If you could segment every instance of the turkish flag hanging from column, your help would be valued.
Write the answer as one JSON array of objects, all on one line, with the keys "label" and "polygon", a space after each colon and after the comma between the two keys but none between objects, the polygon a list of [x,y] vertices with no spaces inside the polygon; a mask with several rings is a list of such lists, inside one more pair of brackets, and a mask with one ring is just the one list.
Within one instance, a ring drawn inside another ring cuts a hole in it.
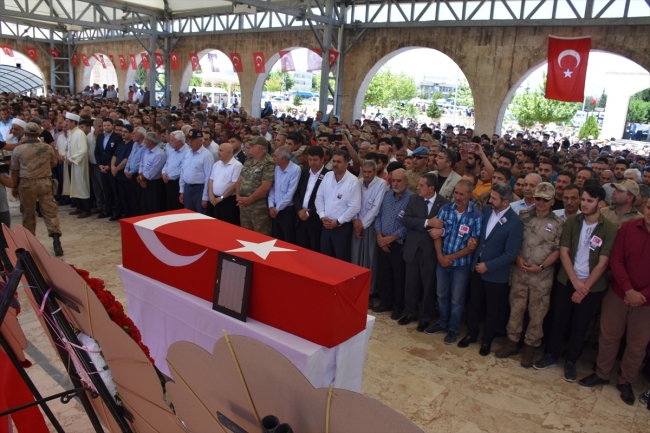
[{"label": "turkish flag hanging from column", "polygon": [[242,73],[243,71],[243,65],[240,53],[230,53],[230,58],[233,65],[233,68],[234,72],[238,73]]},{"label": "turkish flag hanging from column", "polygon": [[254,65],[255,69],[255,73],[260,74],[265,73],[265,62],[264,53],[262,52],[254,52],[253,55]]},{"label": "turkish flag hanging from column", "polygon": [[283,73],[291,71],[295,71],[295,68],[291,53],[290,51],[280,51],[281,61],[281,69]]},{"label": "turkish flag hanging from column", "polygon": [[78,58],[77,53],[74,53],[70,61],[72,66],[75,67],[78,65]]},{"label": "turkish flag hanging from column", "polygon": [[189,53],[190,61],[191,61],[192,71],[200,71],[202,70],[198,56],[196,53]]},{"label": "turkish flag hanging from column", "polygon": [[26,52],[27,50],[28,57],[33,61],[37,61],[38,59],[37,48],[35,47],[27,47]]},{"label": "turkish flag hanging from column", "polygon": [[548,66],[546,90],[545,98],[568,102],[583,102],[586,76],[588,60],[591,42],[591,38],[561,38],[549,36],[548,51]]},{"label": "turkish flag hanging from column", "polygon": [[111,53],[109,56],[109,58],[110,60],[114,68],[115,65],[115,62],[114,57]]},{"label": "turkish flag hanging from column", "polygon": [[170,54],[170,62],[171,70],[179,70],[179,56],[177,52],[173,52],[171,53]]},{"label": "turkish flag hanging from column", "polygon": [[144,70],[149,70],[150,66],[150,64],[149,57],[147,53],[141,53],[141,64]]},{"label": "turkish flag hanging from column", "polygon": [[120,69],[123,70],[127,70],[128,68],[128,66],[125,58],[124,55],[120,54],[119,53],[118,57],[120,65]]},{"label": "turkish flag hanging from column", "polygon": [[88,58],[86,54],[81,54],[81,58],[83,63],[86,67],[88,67],[90,66]]},{"label": "turkish flag hanging from column", "polygon": [[106,66],[103,55],[102,54],[98,54],[98,57],[97,57],[103,68],[106,69]]},{"label": "turkish flag hanging from column", "polygon": [[156,68],[160,68],[164,66],[164,59],[162,53],[156,52],[154,54],[156,66]]},{"label": "turkish flag hanging from column", "polygon": [[12,47],[5,45],[1,46],[0,47],[5,55],[12,57],[14,56]]},{"label": "turkish flag hanging from column", "polygon": [[322,56],[321,58],[322,53],[320,49],[316,48],[317,49],[309,49],[307,56],[307,71],[310,72],[322,69]]},{"label": "turkish flag hanging from column", "polygon": [[60,58],[60,53],[57,49],[51,48],[49,51],[52,57],[55,58]]},{"label": "turkish flag hanging from column", "polygon": [[135,54],[129,54],[130,61],[131,65],[131,67],[133,70],[137,70],[137,68],[138,68],[136,59]]},{"label": "turkish flag hanging from column", "polygon": [[331,68],[338,58],[340,53],[337,51],[333,49],[329,49],[329,65]]}]

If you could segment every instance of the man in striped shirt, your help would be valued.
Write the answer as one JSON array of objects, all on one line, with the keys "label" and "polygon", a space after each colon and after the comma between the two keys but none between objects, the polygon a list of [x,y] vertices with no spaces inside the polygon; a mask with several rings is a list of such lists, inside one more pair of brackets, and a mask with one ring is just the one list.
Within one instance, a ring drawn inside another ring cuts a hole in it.
[{"label": "man in striped shirt", "polygon": [[471,272],[472,254],[476,247],[481,234],[483,219],[482,213],[470,203],[474,184],[470,180],[461,179],[456,185],[454,191],[454,202],[443,205],[438,214],[438,228],[434,228],[429,231],[430,235],[434,239],[438,262],[436,271],[438,304],[440,315],[437,323],[425,329],[424,333],[433,334],[447,332],[444,344],[452,344],[457,341],[462,313],[464,308],[466,290]]}]

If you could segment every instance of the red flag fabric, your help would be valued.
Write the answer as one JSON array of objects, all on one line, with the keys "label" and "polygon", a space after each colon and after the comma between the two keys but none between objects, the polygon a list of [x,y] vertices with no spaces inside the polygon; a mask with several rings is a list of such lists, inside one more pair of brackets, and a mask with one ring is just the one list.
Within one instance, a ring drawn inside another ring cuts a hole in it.
[{"label": "red flag fabric", "polygon": [[192,71],[201,71],[201,68],[198,56],[196,53],[189,53],[190,61],[191,61]]},{"label": "red flag fabric", "polygon": [[123,70],[127,70],[128,68],[128,66],[125,58],[124,55],[120,54],[119,53],[118,57],[120,65],[120,69]]},{"label": "red flag fabric", "polygon": [[60,56],[60,52],[56,49],[49,49],[49,51],[52,57],[55,58],[59,58]]},{"label": "red flag fabric", "polygon": [[546,92],[545,98],[568,102],[584,102],[584,90],[588,60],[591,42],[591,38],[570,38],[568,39],[549,36],[548,53],[548,66]]},{"label": "red flag fabric", "polygon": [[219,69],[217,63],[217,59],[218,57],[216,53],[209,53],[208,55],[208,59],[210,63],[212,73],[213,72],[219,72]]},{"label": "red flag fabric", "polygon": [[253,55],[254,64],[255,68],[255,73],[259,74],[264,73],[265,73],[265,64],[264,53],[262,52],[254,52]]},{"label": "red flag fabric", "polygon": [[149,57],[147,53],[141,53],[141,64],[144,70],[149,70],[150,66],[150,64]]},{"label": "red flag fabric", "polygon": [[597,101],[597,100],[596,98],[592,98],[591,101],[591,105],[595,105]]},{"label": "red flag fabric", "polygon": [[154,55],[155,58],[156,68],[159,68],[164,66],[164,59],[162,53],[155,52]]},{"label": "red flag fabric", "polygon": [[71,64],[74,68],[75,67],[78,65],[78,58],[77,53],[74,53],[71,59]]},{"label": "red flag fabric", "polygon": [[35,47],[27,47],[26,49],[28,57],[33,61],[37,61],[38,59],[37,48]]},{"label": "red flag fabric", "polygon": [[339,52],[338,51],[331,49],[329,49],[329,65],[331,68],[338,58],[339,54]]},{"label": "red flag fabric", "polygon": [[113,57],[113,55],[109,55],[109,58],[114,68],[115,65],[114,55]]},{"label": "red flag fabric", "polygon": [[174,52],[170,53],[170,60],[171,70],[178,70],[179,68],[179,56],[177,52]]},{"label": "red flag fabric", "polygon": [[283,73],[291,71],[295,71],[295,68],[291,53],[290,51],[280,51],[281,61],[281,69]]},{"label": "red flag fabric", "polygon": [[4,45],[2,46],[0,46],[0,49],[1,47],[4,54],[9,56],[12,57],[14,56],[12,47]]},{"label": "red flag fabric", "polygon": [[129,54],[130,61],[131,65],[131,67],[133,70],[137,70],[137,68],[138,68],[136,59],[135,54]]},{"label": "red flag fabric", "polygon": [[88,67],[90,66],[88,58],[86,54],[81,54],[81,58],[84,65]]},{"label": "red flag fabric", "polygon": [[243,72],[243,65],[240,53],[230,53],[230,58],[233,65],[233,71],[239,73]]},{"label": "red flag fabric", "polygon": [[104,58],[102,54],[98,54],[97,58],[101,64],[104,69],[106,69],[106,66]]},{"label": "red flag fabric", "polygon": [[322,69],[322,60],[321,56],[322,54],[321,50],[317,48],[318,49],[309,49],[307,56],[307,71],[310,72]]}]

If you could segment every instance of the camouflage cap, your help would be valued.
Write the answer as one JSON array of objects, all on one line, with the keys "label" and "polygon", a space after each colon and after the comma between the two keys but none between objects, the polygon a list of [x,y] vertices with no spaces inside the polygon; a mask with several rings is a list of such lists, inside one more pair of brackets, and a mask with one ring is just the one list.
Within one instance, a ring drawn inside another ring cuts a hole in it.
[{"label": "camouflage cap", "polygon": [[636,197],[638,196],[639,192],[639,186],[635,181],[628,179],[627,179],[620,183],[613,183],[612,186],[613,187],[620,191],[625,191],[630,193]]},{"label": "camouflage cap", "polygon": [[25,134],[30,134],[37,135],[41,133],[41,129],[40,126],[33,122],[30,122],[25,125],[24,130]]},{"label": "camouflage cap", "polygon": [[428,133],[423,133],[422,135],[421,133],[420,140],[422,141],[426,141],[430,143],[434,140],[433,139],[432,136]]},{"label": "camouflage cap", "polygon": [[548,200],[555,198],[555,189],[551,183],[546,182],[542,182],[537,185],[535,190],[534,197],[536,198],[540,198]]},{"label": "camouflage cap", "polygon": [[264,137],[260,136],[252,136],[247,142],[252,145],[257,145],[268,146],[268,142]]},{"label": "camouflage cap", "polygon": [[359,137],[361,136],[361,132],[357,130],[355,130],[351,135],[355,136],[359,136]]},{"label": "camouflage cap", "polygon": [[370,141],[371,139],[370,135],[366,133],[362,133],[360,136],[360,139],[366,141]]}]

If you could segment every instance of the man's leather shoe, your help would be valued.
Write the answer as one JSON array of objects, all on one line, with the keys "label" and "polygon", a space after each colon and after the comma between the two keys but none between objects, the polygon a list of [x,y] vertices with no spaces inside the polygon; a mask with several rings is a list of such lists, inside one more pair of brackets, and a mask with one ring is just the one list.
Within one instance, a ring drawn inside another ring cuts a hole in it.
[{"label": "man's leather shoe", "polygon": [[103,212],[103,211],[99,210],[101,209],[94,208],[92,209],[91,210],[91,214],[99,214]]},{"label": "man's leather shoe", "polygon": [[104,212],[100,213],[97,217],[98,219],[102,219],[110,217],[110,214]]},{"label": "man's leather shoe", "polygon": [[381,304],[371,309],[375,313],[380,313],[390,311],[394,310],[393,309],[392,307],[388,307],[384,305]]},{"label": "man's leather shoe", "polygon": [[82,210],[78,209],[74,209],[76,210],[69,212],[69,215],[78,215],[82,213]]},{"label": "man's leather shoe", "polygon": [[123,217],[116,215],[109,218],[109,221],[117,221]]},{"label": "man's leather shoe", "polygon": [[89,212],[83,212],[81,213],[76,217],[80,219],[83,218],[87,218],[91,216],[91,213]]},{"label": "man's leather shoe", "polygon": [[480,356],[486,356],[490,354],[491,350],[491,343],[482,343],[481,347],[479,351]]},{"label": "man's leather shoe", "polygon": [[592,374],[584,378],[579,381],[579,385],[587,387],[592,387],[600,385],[605,385],[609,384],[609,380],[603,379],[599,377],[596,373],[592,373]]},{"label": "man's leather shoe", "polygon": [[424,332],[424,330],[428,327],[429,323],[428,322],[420,321],[417,327],[417,332]]},{"label": "man's leather shoe", "polygon": [[508,339],[505,345],[498,350],[497,350],[495,354],[497,358],[508,358],[509,356],[517,354],[519,350],[517,347],[517,343],[512,341],[513,340]]},{"label": "man's leather shoe", "polygon": [[468,333],[464,338],[459,341],[457,345],[460,348],[465,348],[469,346],[471,344],[476,342],[478,340],[473,338],[472,338]]},{"label": "man's leather shoe", "polygon": [[398,320],[402,317],[403,313],[402,311],[394,310],[393,311],[390,317],[392,321],[393,320]]},{"label": "man's leather shoe", "polygon": [[626,404],[630,405],[634,405],[635,401],[635,396],[632,387],[630,383],[626,383],[622,384],[618,384],[616,387],[620,392],[620,397]]},{"label": "man's leather shoe", "polygon": [[417,318],[412,318],[408,316],[405,316],[399,320],[398,323],[399,325],[403,326],[407,325],[412,322],[417,320]]}]

